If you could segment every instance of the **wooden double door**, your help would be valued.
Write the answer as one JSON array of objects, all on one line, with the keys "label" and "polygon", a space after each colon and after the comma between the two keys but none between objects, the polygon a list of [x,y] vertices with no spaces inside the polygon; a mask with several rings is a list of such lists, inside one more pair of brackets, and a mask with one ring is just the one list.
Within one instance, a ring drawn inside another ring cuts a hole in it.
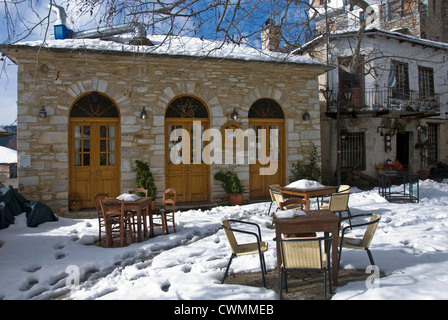
[{"label": "wooden double door", "polygon": [[208,119],[198,119],[186,118],[188,119],[175,118],[171,119],[167,118],[165,128],[166,146],[165,150],[166,158],[166,163],[165,182],[166,188],[173,188],[177,190],[177,202],[204,202],[210,200],[210,165],[204,162],[202,151],[204,147],[204,143],[202,140],[202,133],[209,128],[209,124]]},{"label": "wooden double door", "polygon": [[105,192],[114,197],[119,195],[120,191],[120,133],[119,118],[76,118],[70,120],[69,149],[70,164],[69,183],[69,201],[80,200],[82,208],[93,208],[95,205],[93,199],[93,195],[99,192]]},{"label": "wooden double door", "polygon": [[[251,198],[269,197],[269,186],[275,184],[285,185],[285,181],[284,136],[284,123],[283,119],[250,119],[249,125],[256,133],[255,145],[250,146],[249,156],[254,164],[249,164],[249,188],[250,186],[249,194]],[[263,147],[263,141],[262,132],[265,131],[265,142]],[[273,164],[272,160],[276,160],[277,164]]]}]

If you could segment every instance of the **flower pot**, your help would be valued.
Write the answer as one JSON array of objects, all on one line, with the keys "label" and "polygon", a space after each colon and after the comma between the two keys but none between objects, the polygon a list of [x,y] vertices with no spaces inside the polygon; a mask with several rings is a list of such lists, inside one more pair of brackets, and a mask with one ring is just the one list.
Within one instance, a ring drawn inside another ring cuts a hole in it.
[{"label": "flower pot", "polygon": [[236,194],[238,195],[229,194],[229,197],[231,205],[233,206],[237,205],[241,205],[243,202],[243,194]]},{"label": "flower pot", "polygon": [[430,171],[428,170],[421,170],[416,173],[420,174],[420,179],[423,180],[427,179],[429,176]]}]

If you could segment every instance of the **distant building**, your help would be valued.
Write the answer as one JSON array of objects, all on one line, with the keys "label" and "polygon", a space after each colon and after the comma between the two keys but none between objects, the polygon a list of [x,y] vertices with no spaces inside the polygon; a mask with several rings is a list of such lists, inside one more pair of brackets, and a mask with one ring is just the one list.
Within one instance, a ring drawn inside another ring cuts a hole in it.
[{"label": "distant building", "polygon": [[0,146],[0,182],[6,187],[11,185],[16,188],[17,186],[17,151],[4,147]]}]

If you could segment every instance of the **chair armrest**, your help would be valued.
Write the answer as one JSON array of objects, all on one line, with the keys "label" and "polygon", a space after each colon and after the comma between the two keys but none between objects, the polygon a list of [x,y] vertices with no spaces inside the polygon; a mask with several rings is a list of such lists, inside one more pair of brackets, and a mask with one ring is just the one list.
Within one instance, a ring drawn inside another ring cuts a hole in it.
[{"label": "chair armrest", "polygon": [[250,222],[238,220],[230,219],[227,221],[231,222],[245,224],[249,225],[256,226],[258,231],[258,236],[260,240],[261,241],[262,241],[261,232],[261,230],[258,224]]},{"label": "chair armrest", "polygon": [[[381,217],[377,219],[375,219],[375,220],[357,224],[352,224],[347,226],[342,229],[342,234],[344,234],[346,229],[351,229],[353,228],[365,226],[376,223],[381,219]],[[358,214],[360,215],[355,215],[351,216],[351,219],[358,217],[363,217],[363,216],[367,217],[371,217],[373,215],[371,214]],[[339,225],[342,220],[346,220],[350,218],[348,217],[340,219],[339,223]]]}]

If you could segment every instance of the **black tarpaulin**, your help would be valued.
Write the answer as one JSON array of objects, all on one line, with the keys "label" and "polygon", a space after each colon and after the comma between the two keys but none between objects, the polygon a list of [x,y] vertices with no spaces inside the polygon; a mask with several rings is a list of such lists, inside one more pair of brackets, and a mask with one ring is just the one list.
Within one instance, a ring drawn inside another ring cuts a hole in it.
[{"label": "black tarpaulin", "polygon": [[41,223],[53,221],[57,221],[58,219],[51,209],[43,203],[35,201],[28,201],[16,191],[10,188],[1,188],[0,191],[0,213],[0,229],[7,228],[10,224],[14,223],[15,216],[25,212],[27,220],[27,227],[35,227]]}]

